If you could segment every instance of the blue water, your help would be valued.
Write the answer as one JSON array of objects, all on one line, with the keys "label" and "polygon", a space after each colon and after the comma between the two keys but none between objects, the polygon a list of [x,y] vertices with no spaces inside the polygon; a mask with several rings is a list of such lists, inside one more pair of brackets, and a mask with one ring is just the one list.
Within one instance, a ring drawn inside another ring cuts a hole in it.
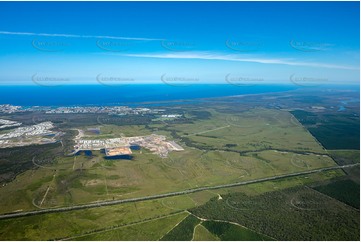
[{"label": "blue water", "polygon": [[251,86],[237,86],[220,84],[216,85],[192,85],[184,87],[176,86],[172,86],[161,84],[153,84],[139,85],[118,86],[108,87],[110,86],[90,85],[68,86],[47,87],[41,86],[0,86],[0,104],[8,104],[24,106],[56,106],[79,105],[129,105],[141,102],[149,102],[186,99],[206,98],[239,95],[287,91],[296,89],[298,87],[291,85],[273,85]]},{"label": "blue water", "polygon": [[119,155],[115,156],[109,156],[111,157],[107,156],[104,156],[104,159],[109,160],[116,160],[120,159],[127,160],[132,160],[133,158],[133,156],[129,155]]},{"label": "blue water", "polygon": [[91,150],[88,150],[84,151],[85,156],[92,156],[92,151]]},{"label": "blue water", "polygon": [[343,111],[347,109],[343,106],[339,106],[339,109],[336,111]]},{"label": "blue water", "polygon": [[101,133],[100,129],[96,128],[88,128],[87,131],[93,134],[99,135]]},{"label": "blue water", "polygon": [[92,151],[90,150],[82,150],[80,151],[79,151],[74,155],[78,156],[84,154],[86,156],[92,156]]},{"label": "blue water", "polygon": [[138,145],[131,145],[130,148],[132,150],[139,150],[142,148]]}]

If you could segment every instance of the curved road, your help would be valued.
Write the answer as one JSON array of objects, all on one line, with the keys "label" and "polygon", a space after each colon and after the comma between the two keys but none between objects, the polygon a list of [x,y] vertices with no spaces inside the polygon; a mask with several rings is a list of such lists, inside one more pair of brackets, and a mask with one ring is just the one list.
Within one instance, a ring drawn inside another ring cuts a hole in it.
[{"label": "curved road", "polygon": [[132,202],[136,202],[157,199],[174,196],[182,195],[207,190],[211,190],[232,187],[262,182],[303,175],[325,171],[346,168],[350,167],[359,166],[359,163],[347,165],[329,167],[306,171],[275,176],[257,179],[246,181],[221,185],[213,186],[209,186],[191,189],[180,191],[148,196],[142,197],[125,199],[121,200],[113,200],[94,203],[87,204],[83,205],[78,205],[66,207],[44,209],[25,212],[20,212],[4,214],[0,215],[0,219],[14,218],[41,214],[61,212],[84,209],[100,207]]}]

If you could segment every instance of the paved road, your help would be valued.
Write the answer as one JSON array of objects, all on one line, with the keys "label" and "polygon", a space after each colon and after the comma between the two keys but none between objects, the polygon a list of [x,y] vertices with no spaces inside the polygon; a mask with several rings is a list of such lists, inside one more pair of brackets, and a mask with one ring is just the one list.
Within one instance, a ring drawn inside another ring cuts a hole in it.
[{"label": "paved road", "polygon": [[340,166],[336,166],[306,171],[287,174],[269,177],[251,180],[228,184],[213,186],[209,186],[191,189],[186,190],[155,195],[142,197],[125,199],[121,200],[116,200],[104,201],[95,203],[91,203],[83,205],[78,205],[66,207],[54,208],[45,209],[25,212],[20,212],[5,214],[0,215],[0,219],[3,219],[21,217],[35,215],[50,213],[63,212],[69,211],[107,206],[126,203],[143,201],[163,198],[168,197],[181,195],[193,193],[206,190],[211,190],[232,187],[250,184],[268,181],[308,174],[331,170],[340,169],[357,166],[361,165],[358,163],[354,164]]}]

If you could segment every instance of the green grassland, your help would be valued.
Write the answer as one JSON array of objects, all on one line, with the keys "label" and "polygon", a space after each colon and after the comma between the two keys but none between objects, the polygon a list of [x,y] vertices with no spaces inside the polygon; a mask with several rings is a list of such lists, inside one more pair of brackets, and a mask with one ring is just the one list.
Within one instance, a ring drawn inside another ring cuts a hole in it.
[{"label": "green grassland", "polygon": [[[106,160],[99,151],[94,151],[91,157],[82,155],[70,157],[58,156],[45,162],[41,157],[35,157],[34,161],[36,169],[26,171],[0,190],[0,195],[7,194],[7,198],[0,201],[1,212],[10,212],[21,209],[25,210],[81,204],[97,201],[119,199],[144,196],[189,189],[198,187],[224,184],[289,173],[314,169],[336,165],[314,138],[288,112],[275,110],[257,108],[235,115],[219,113],[212,109],[203,111],[189,110],[190,116],[198,114],[201,118],[188,123],[175,124],[157,123],[146,125],[102,125],[100,136],[109,137],[144,135],[155,133],[166,135],[169,140],[174,140],[186,149],[180,152],[171,152],[167,158],[161,158],[144,149],[134,152],[132,160]],[[84,131],[89,126],[81,126]]]},{"label": "green grassland", "polygon": [[[47,240],[72,238],[77,239],[81,239],[85,236],[84,240],[93,240],[91,234],[97,231],[100,237],[102,231],[106,233],[110,229],[120,228],[124,226],[142,222],[152,221],[161,217],[191,209],[203,205],[213,198],[217,198],[220,193],[223,197],[230,193],[241,192],[251,197],[255,197],[271,191],[281,191],[286,188],[313,183],[343,175],[341,172],[328,171],[309,175],[306,177],[295,177],[288,179],[284,179],[277,181],[272,181],[238,187],[208,191],[204,191],[192,194],[147,201],[89,209],[24,217],[11,219],[0,220],[0,237],[4,240]],[[136,238],[137,235],[129,234],[121,238]],[[185,218],[189,213],[182,213]]]},{"label": "green grassland", "polygon": [[[116,118],[113,123],[100,125],[101,134],[88,136],[87,138],[108,138],[113,137],[147,135],[152,133],[166,135],[168,140],[174,140],[183,147],[184,151],[170,153],[167,158],[161,158],[145,149],[133,151],[133,160],[105,160],[103,154],[95,150],[91,156],[80,155],[74,156],[54,155],[50,152],[47,156],[28,155],[32,168],[22,172],[0,189],[0,213],[34,210],[84,204],[100,201],[139,197],[183,190],[205,186],[219,185],[337,165],[329,154],[291,114],[285,111],[258,108],[244,111],[237,114],[221,113],[211,108],[201,110],[193,107],[185,110],[185,119],[156,121],[148,124],[130,125]],[[86,240],[157,240],[163,237],[176,240],[198,238],[208,239],[212,237],[196,218],[191,216],[184,222],[188,232],[179,238],[179,231],[175,225],[185,217],[185,213],[167,217],[168,215],[204,206],[222,197],[218,202],[224,202],[229,194],[240,192],[248,198],[257,199],[265,193],[279,191],[301,185],[308,185],[346,175],[341,169],[308,175],[247,185],[238,187],[204,191],[175,197],[69,212],[39,215],[12,219],[0,220],[0,238],[20,240],[28,239],[43,240],[64,238]],[[77,128],[85,130],[99,125],[84,118],[84,122],[75,127],[71,126],[71,122],[64,124],[63,128]],[[251,224],[249,228],[262,233],[258,228],[259,224]],[[337,204],[341,212],[345,209]],[[286,238],[277,235],[275,239]],[[159,231],[155,229],[158,223]]]},{"label": "green grassland", "polygon": [[44,161],[51,160],[54,156],[63,156],[61,144],[57,143],[52,144],[48,144],[39,146],[34,145],[25,147],[16,147],[4,149],[0,149],[0,185],[6,184],[10,182],[18,175],[28,170],[33,168],[32,159],[35,155]]},{"label": "green grassland", "polygon": [[161,238],[161,240],[172,241],[208,240],[243,241],[249,241],[270,240],[274,240],[267,236],[263,235],[244,227],[226,222],[214,221],[203,221],[192,215],[190,215],[178,224],[170,231]]},{"label": "green grassland", "polygon": [[188,241],[192,240],[194,231],[196,226],[200,223],[199,219],[192,215],[188,215],[188,216],[170,231],[163,236],[160,240],[167,241]]},{"label": "green grassland", "polygon": [[151,240],[153,241],[158,240],[165,234],[180,222],[187,216],[186,213],[182,213],[161,218],[155,219],[141,223],[136,223],[138,224],[124,226],[117,228],[112,228],[107,231],[103,232],[99,232],[84,236],[73,238],[70,239],[92,241],[94,240],[99,241],[109,241],[132,240],[136,241],[143,240],[141,241]]},{"label": "green grassland", "polygon": [[[290,113],[283,111],[259,108],[255,108],[236,115],[232,114],[219,113],[212,109],[206,110],[213,115],[210,119],[196,121],[190,124],[180,124],[174,125],[170,124],[169,127],[163,127],[163,129],[176,131],[177,135],[188,143],[200,148],[212,147],[212,149],[225,150],[230,150],[238,152],[262,150],[263,149],[274,149],[298,151],[302,152],[307,151],[325,153],[321,146],[317,145],[317,141],[302,126]],[[227,144],[234,144],[237,146],[227,149]]]},{"label": "green grassland", "polygon": [[210,232],[201,224],[200,224],[196,226],[194,232],[194,241],[219,241],[220,239],[216,236]]},{"label": "green grassland", "polygon": [[[183,210],[194,206],[194,204],[186,206],[180,206],[181,210],[176,210],[175,207],[171,207],[161,199],[135,203],[131,203],[106,207],[65,212],[61,213],[55,213],[39,215],[10,219],[0,220],[0,238],[4,240],[40,240],[63,239],[75,237],[80,237],[101,230],[106,230],[121,227],[135,223],[139,223],[153,220],[176,213],[182,212]],[[177,205],[183,204],[184,197],[180,195]]]},{"label": "green grassland", "polygon": [[279,179],[277,180],[264,182],[260,183],[250,184],[246,186],[242,186],[231,188],[232,189],[226,188],[217,190],[220,195],[226,195],[230,193],[239,192],[243,193],[249,196],[255,196],[260,195],[266,192],[273,191],[279,191],[290,188],[300,186],[311,186],[314,184],[318,184],[321,182],[340,178],[345,176],[345,173],[341,170],[334,170],[332,171],[327,171],[319,173],[310,174],[306,176],[300,176],[289,178]]}]

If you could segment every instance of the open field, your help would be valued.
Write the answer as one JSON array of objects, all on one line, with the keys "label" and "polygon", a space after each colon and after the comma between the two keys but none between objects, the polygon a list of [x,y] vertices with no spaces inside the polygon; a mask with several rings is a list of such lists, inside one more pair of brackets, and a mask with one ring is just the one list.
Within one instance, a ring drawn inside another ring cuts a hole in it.
[{"label": "open field", "polygon": [[188,241],[192,240],[194,231],[196,226],[201,222],[199,219],[192,215],[188,215],[188,216],[163,236],[160,240],[169,241],[180,241],[178,240],[184,241]]},{"label": "open field", "polygon": [[129,225],[116,228],[111,228],[107,231],[96,232],[92,234],[84,236],[72,238],[70,239],[81,240],[112,241],[127,240],[143,240],[141,241],[150,240],[158,240],[187,216],[187,213],[181,213],[154,219],[141,223],[137,223],[133,225]]},{"label": "open field", "polygon": [[[163,135],[181,145],[185,151],[170,152],[167,158],[162,158],[146,149],[133,150],[133,158],[129,160],[106,160],[102,151],[92,151],[89,155],[64,156],[61,148],[69,149],[67,135],[62,148],[58,146],[46,155],[29,155],[29,169],[21,173],[12,181],[0,188],[0,195],[5,198],[0,200],[1,213],[37,210],[140,197],[199,188],[248,181],[262,178],[314,170],[337,165],[329,154],[293,116],[285,111],[260,108],[248,110],[236,115],[218,112],[214,109],[198,109],[193,107],[186,109],[183,120],[165,120],[144,125],[117,125],[116,120],[114,124],[93,125],[82,125],[71,127],[74,136],[78,134],[73,129],[101,128],[99,134],[87,133],[86,139],[92,139],[154,134]],[[301,185],[309,185],[345,175],[342,170],[330,170],[322,172],[247,185],[240,187],[231,187],[214,190],[206,190],[184,195],[83,210],[37,215],[26,217],[2,220],[0,234],[3,239],[58,239],[101,240],[132,239],[157,240],[166,235],[176,239],[180,239],[173,227],[188,214],[173,214],[203,206],[211,199],[219,199],[237,192],[253,197],[262,196],[265,192],[279,191]],[[218,238],[198,222],[191,225],[188,233],[183,235],[188,238]],[[163,230],[153,231],[159,225]],[[225,235],[219,239],[225,239],[229,235]],[[54,228],[61,226],[60,231]],[[58,155],[54,156],[56,150]],[[52,231],[47,233],[41,231]]]},{"label": "open field", "polygon": [[[197,115],[202,118],[187,124],[159,124],[123,126],[109,125],[100,126],[101,136],[142,135],[152,133],[166,135],[169,140],[173,139],[186,150],[177,152],[170,152],[168,158],[161,158],[145,149],[134,151],[132,160],[107,160],[101,152],[94,150],[90,156],[81,155],[69,157],[58,156],[52,160],[47,160],[37,156],[33,156],[33,163],[36,169],[28,170],[17,177],[15,181],[9,183],[0,189],[0,194],[13,194],[0,202],[2,213],[18,210],[32,210],[39,207],[44,208],[73,205],[105,200],[122,199],[177,191],[205,186],[219,185],[320,168],[334,166],[335,162],[329,157],[327,153],[307,131],[288,113],[283,111],[262,109],[254,109],[238,115],[221,114],[213,110],[200,111],[188,110],[190,115]],[[86,125],[80,129],[87,130]]]},{"label": "open field", "polygon": [[[194,205],[180,206],[181,210],[177,210],[165,201],[160,200],[149,201],[116,206],[90,209],[79,211],[73,211],[60,214],[57,213],[32,216],[0,221],[1,227],[0,237],[5,240],[47,240],[59,238],[78,237],[94,232],[100,229],[107,230],[116,227],[121,227],[125,225],[153,220],[163,216],[167,216],[173,213],[178,213],[187,208],[195,206]],[[182,200],[184,199],[181,195],[178,199]],[[177,205],[182,204],[181,200]]]},{"label": "open field", "polygon": [[292,151],[306,152],[325,153],[325,151],[317,142],[290,113],[283,111],[269,109],[257,108],[239,113],[237,115],[233,114],[219,113],[212,109],[206,110],[212,115],[210,119],[196,121],[191,124],[185,124],[169,125],[169,127],[161,128],[160,129],[172,130],[176,131],[177,137],[182,138],[186,144],[195,144],[191,146],[202,148],[212,147],[212,149],[240,152],[261,150],[266,149],[293,150]]},{"label": "open field", "polygon": [[[47,240],[63,238],[76,238],[84,236],[97,230],[103,231],[130,224],[159,218],[161,216],[166,216],[172,213],[176,213],[187,210],[206,203],[211,198],[219,198],[220,193],[222,197],[230,193],[241,192],[251,197],[259,195],[272,191],[280,191],[286,188],[301,185],[305,185],[342,175],[342,173],[331,171],[312,174],[306,177],[296,177],[284,180],[264,182],[260,184],[254,184],[238,187],[208,191],[204,191],[192,194],[148,201],[116,205],[112,206],[59,213],[46,214],[17,218],[0,220],[0,237],[5,240],[9,239],[14,240],[22,240],[26,239],[39,240]],[[137,236],[130,233],[128,236]]]},{"label": "open field", "polygon": [[360,192],[360,128],[360,22],[360,3],[355,1],[280,0],[224,1],[113,1],[19,1],[11,2],[0,0],[0,241],[287,241],[361,241]]},{"label": "open field", "polygon": [[197,241],[219,241],[220,239],[216,236],[210,232],[201,224],[200,224],[196,226],[194,232],[194,240]]}]

